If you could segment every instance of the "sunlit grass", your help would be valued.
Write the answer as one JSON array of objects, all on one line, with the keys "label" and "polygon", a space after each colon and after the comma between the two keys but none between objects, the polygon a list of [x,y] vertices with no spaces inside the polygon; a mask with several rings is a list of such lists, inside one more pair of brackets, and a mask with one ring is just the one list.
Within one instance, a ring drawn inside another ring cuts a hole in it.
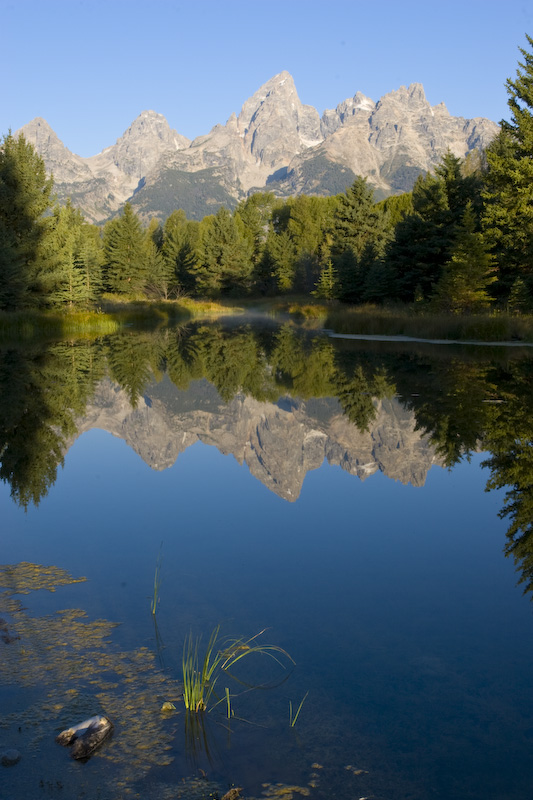
[{"label": "sunlit grass", "polygon": [[193,299],[184,295],[177,299],[159,300],[149,300],[142,295],[133,296],[127,298],[122,295],[110,293],[105,293],[102,297],[101,307],[120,321],[127,323],[143,322],[143,320],[170,321],[178,318],[209,315],[213,316],[243,313],[243,307],[231,301],[220,301],[208,299]]},{"label": "sunlit grass", "polygon": [[202,315],[206,314],[213,315],[239,314],[243,312],[243,308],[240,304],[233,302],[223,302],[211,300],[197,300],[189,298],[183,298],[178,301],[182,307],[194,315]]},{"label": "sunlit grass", "polygon": [[55,337],[62,337],[91,338],[116,332],[121,324],[110,315],[93,311],[83,311],[63,313],[48,311],[44,312],[30,311],[18,312],[0,312],[0,339],[29,339],[46,336]]},{"label": "sunlit grass", "polygon": [[193,637],[191,631],[184,644],[182,664],[184,704],[187,710],[196,713],[202,712],[214,707],[225,699],[228,717],[231,715],[231,696],[228,688],[224,687],[224,696],[218,695],[216,689],[220,678],[223,674],[232,677],[230,670],[238,661],[253,654],[267,655],[279,664],[284,666],[278,655],[291,661],[291,657],[280,647],[273,645],[257,644],[257,639],[265,632],[263,631],[248,639],[241,638],[224,640],[219,644],[220,626],[216,626],[211,635],[202,658],[200,654],[201,637]]}]

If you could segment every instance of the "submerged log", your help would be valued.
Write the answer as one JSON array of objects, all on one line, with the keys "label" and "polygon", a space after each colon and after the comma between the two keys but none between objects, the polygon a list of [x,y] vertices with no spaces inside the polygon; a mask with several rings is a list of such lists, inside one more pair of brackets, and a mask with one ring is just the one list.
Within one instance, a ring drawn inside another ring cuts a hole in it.
[{"label": "submerged log", "polygon": [[102,743],[110,734],[113,729],[113,725],[109,719],[102,715],[96,715],[63,731],[56,737],[56,741],[63,746],[67,746],[73,744],[71,752],[71,756],[76,759],[81,759],[88,758]]}]

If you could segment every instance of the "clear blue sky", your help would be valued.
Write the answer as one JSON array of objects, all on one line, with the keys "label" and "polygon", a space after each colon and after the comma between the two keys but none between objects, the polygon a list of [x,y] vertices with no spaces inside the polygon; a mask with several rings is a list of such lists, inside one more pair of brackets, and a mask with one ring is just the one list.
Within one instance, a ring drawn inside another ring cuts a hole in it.
[{"label": "clear blue sky", "polygon": [[515,76],[520,47],[526,47],[525,34],[533,35],[533,3],[529,0],[469,0],[445,2],[401,0],[269,0],[263,3],[252,0],[150,0],[0,0],[0,66],[3,84],[0,96],[0,135],[15,130],[38,115],[45,118],[69,149],[87,157],[114,143],[140,112],[148,108],[162,113],[178,132],[190,138],[207,133],[215,123],[224,123],[260,85],[285,68],[292,74],[301,100],[322,112],[360,91],[376,100],[385,93],[412,82],[421,82],[432,105],[444,101],[452,115],[468,117],[484,116],[497,121],[508,115],[505,79]]}]

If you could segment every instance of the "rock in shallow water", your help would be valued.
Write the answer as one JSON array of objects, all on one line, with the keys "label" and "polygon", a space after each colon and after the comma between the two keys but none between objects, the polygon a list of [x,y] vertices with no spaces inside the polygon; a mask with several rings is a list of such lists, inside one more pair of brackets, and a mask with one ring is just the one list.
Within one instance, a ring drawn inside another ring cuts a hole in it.
[{"label": "rock in shallow water", "polygon": [[19,751],[15,749],[7,749],[0,754],[0,763],[4,766],[12,766],[18,763],[21,759],[21,755]]}]

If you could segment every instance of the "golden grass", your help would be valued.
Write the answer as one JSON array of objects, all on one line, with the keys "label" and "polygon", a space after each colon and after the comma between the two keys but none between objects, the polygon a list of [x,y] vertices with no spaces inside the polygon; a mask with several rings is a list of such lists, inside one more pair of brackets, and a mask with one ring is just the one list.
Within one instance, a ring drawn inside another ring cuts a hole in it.
[{"label": "golden grass", "polygon": [[56,337],[64,337],[91,338],[116,332],[121,325],[110,315],[94,311],[64,312],[52,312],[22,311],[20,312],[0,312],[0,339],[28,339],[45,336]]}]

